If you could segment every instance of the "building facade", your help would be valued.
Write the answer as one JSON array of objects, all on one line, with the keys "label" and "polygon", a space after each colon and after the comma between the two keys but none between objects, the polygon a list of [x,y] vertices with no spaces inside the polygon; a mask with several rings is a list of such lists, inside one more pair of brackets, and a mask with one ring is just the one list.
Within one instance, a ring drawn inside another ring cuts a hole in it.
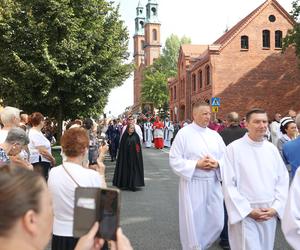
[{"label": "building facade", "polygon": [[[275,112],[285,113],[289,109],[300,110],[300,100],[296,97],[300,95],[300,73],[296,56],[292,47],[282,53],[282,41],[288,30],[293,28],[294,21],[291,17],[276,0],[267,0],[218,39],[213,44],[202,47],[198,49],[199,56],[187,58],[182,45],[178,62],[178,75],[176,79],[171,79],[168,84],[170,93],[170,107],[171,119],[178,120],[191,119],[191,112],[193,104],[199,100],[209,102],[212,97],[221,97],[221,104],[217,116],[223,118],[228,112],[235,111],[244,116],[247,111],[254,107],[264,108],[272,118]],[[181,84],[183,71],[185,71],[184,86]],[[189,63],[183,63],[184,56]]]},{"label": "building facade", "polygon": [[143,74],[145,67],[150,66],[156,58],[157,59],[160,55],[161,44],[160,41],[160,27],[161,25],[158,19],[158,4],[156,0],[148,0],[146,7],[146,16],[144,12],[144,8],[142,5],[140,0],[136,9],[135,28],[135,34],[133,38],[134,42],[134,54],[133,54],[135,66],[134,75],[134,102],[132,112],[142,112],[144,108],[150,108],[151,104],[142,102],[141,97]]}]

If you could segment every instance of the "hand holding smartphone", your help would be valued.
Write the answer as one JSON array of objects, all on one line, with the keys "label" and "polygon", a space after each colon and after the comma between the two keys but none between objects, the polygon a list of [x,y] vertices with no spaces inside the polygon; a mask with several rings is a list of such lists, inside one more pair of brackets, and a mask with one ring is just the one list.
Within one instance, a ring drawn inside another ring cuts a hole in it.
[{"label": "hand holding smartphone", "polygon": [[75,191],[74,221],[73,230],[74,237],[80,237],[88,232],[92,226],[97,220],[99,223],[99,229],[97,235],[99,237],[108,240],[116,240],[116,232],[119,225],[120,203],[120,193],[118,189],[106,188],[91,188],[77,187]]}]

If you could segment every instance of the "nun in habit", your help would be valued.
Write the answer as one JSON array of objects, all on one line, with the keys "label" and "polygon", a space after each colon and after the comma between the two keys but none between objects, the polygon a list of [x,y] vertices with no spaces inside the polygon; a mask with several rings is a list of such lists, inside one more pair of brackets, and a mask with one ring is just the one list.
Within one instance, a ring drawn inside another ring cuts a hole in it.
[{"label": "nun in habit", "polygon": [[129,123],[121,139],[117,160],[116,166],[113,179],[113,185],[121,189],[128,189],[132,191],[136,191],[137,187],[141,187],[145,185],[144,182],[144,172],[143,165],[142,150],[139,135],[135,131],[135,125]]}]

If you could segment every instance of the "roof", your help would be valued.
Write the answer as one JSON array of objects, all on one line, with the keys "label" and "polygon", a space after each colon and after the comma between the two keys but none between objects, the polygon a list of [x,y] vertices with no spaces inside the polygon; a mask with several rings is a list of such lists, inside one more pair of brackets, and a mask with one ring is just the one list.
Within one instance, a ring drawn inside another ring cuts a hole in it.
[{"label": "roof", "polygon": [[295,22],[293,19],[285,9],[275,0],[266,0],[264,3],[259,6],[254,10],[247,16],[240,21],[228,31],[225,33],[212,44],[220,44],[222,49],[230,40],[234,38],[237,33],[247,25],[251,21],[266,7],[270,4],[273,4],[275,8],[277,8],[281,13],[283,15],[289,20],[291,24],[294,24]]},{"label": "roof", "polygon": [[208,49],[208,45],[196,45],[189,44],[185,44],[181,45],[181,47],[182,50],[186,57],[187,56],[194,57],[194,56],[198,56],[204,52]]}]

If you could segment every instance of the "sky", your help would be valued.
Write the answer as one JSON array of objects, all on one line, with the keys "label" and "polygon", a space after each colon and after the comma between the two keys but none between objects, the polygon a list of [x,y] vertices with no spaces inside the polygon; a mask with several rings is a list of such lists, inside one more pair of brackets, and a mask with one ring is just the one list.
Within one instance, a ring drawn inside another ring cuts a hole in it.
[{"label": "sky", "polygon": [[[193,44],[203,44],[201,45],[211,44],[221,36],[227,28],[231,28],[239,21],[245,17],[266,0],[156,0],[158,4],[158,16],[161,23],[161,44],[164,45],[166,38],[173,33],[180,37],[185,36],[190,37]],[[124,112],[126,107],[133,105],[133,73],[132,76],[126,80],[122,86],[112,90],[109,96],[109,100],[103,112],[116,116]],[[136,16],[136,10],[139,0],[115,0],[115,4],[120,4],[120,11],[121,17],[128,29],[130,39],[129,44],[130,60],[133,60],[133,38],[135,25],[134,20]],[[292,8],[292,4],[293,0],[277,0],[289,13]],[[140,0],[142,5],[145,7],[149,0]]]}]

